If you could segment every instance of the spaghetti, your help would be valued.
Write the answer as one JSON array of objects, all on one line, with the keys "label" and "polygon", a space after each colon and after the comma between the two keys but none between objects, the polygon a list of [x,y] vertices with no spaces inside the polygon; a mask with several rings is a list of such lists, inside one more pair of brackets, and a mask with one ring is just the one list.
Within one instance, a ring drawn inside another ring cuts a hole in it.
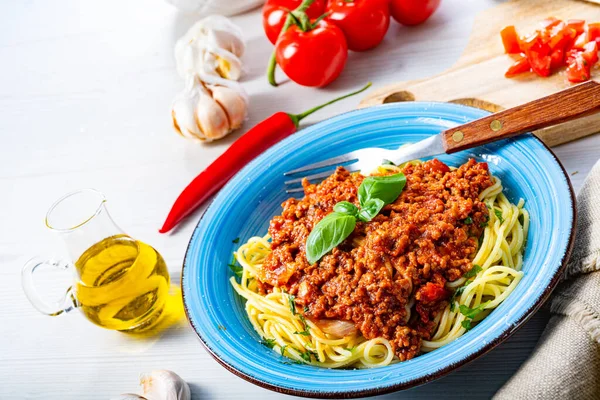
[{"label": "spaghetti", "polygon": [[[231,276],[230,282],[237,293],[246,300],[245,310],[252,325],[267,346],[296,362],[329,368],[353,367],[358,368],[369,368],[385,366],[398,361],[389,340],[379,337],[368,340],[354,329],[347,329],[348,334],[341,337],[333,334],[320,323],[304,318],[302,310],[296,310],[294,297],[278,287],[273,287],[272,291],[264,295],[260,293],[258,278],[261,265],[272,250],[269,236],[251,238],[235,252],[235,257],[242,267],[240,281]],[[527,236],[529,218],[522,199],[516,204],[511,204],[502,192],[503,188],[499,178],[491,176],[493,184],[479,193],[479,200],[487,205],[489,221],[481,236],[479,247],[472,261],[473,269],[458,279],[446,283],[446,287],[452,294],[447,306],[435,316],[433,332],[428,340],[422,340],[421,351],[429,352],[449,343],[464,334],[471,326],[484,318],[512,292],[522,277],[523,250]],[[403,166],[384,165],[379,172],[398,172]],[[414,303],[414,294],[407,306],[409,315]],[[348,322],[338,321],[336,323],[343,324]]]}]

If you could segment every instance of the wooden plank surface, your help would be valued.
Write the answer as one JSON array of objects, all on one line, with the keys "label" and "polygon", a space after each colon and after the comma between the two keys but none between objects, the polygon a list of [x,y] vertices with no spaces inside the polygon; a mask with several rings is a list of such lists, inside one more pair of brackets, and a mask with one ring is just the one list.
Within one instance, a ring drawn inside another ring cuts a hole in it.
[{"label": "wooden plank surface", "polygon": [[[50,204],[62,194],[83,187],[95,187],[106,194],[111,215],[129,234],[153,245],[164,255],[174,280],[178,281],[184,251],[201,210],[169,236],[156,233],[176,195],[197,173],[220,154],[243,130],[222,141],[208,146],[185,141],[172,132],[168,112],[171,99],[184,86],[175,71],[172,53],[174,42],[196,19],[180,15],[163,0],[123,1],[36,0],[0,3],[0,278],[0,399],[108,399],[120,393],[135,391],[139,373],[160,368],[173,369],[192,384],[194,399],[274,399],[284,397],[241,380],[222,368],[207,354],[185,322],[156,339],[140,340],[95,327],[78,314],[52,318],[39,315],[28,303],[20,288],[20,267],[34,254],[61,254],[60,242],[44,229],[43,217]],[[261,76],[270,47],[263,35],[258,11],[234,18],[244,31],[250,49],[244,58],[247,72],[243,82],[251,98],[251,112],[244,130],[278,110],[297,112],[373,80],[375,88],[403,80],[424,78],[442,72],[455,62],[464,49],[476,12],[498,4],[495,0],[444,0],[441,9],[428,24],[411,29],[393,24],[382,46],[367,54],[351,54],[346,70],[332,86],[323,90],[300,88],[290,83],[273,90]],[[488,398],[518,367],[532,349],[543,328],[547,314],[539,313],[507,343],[448,377],[416,389],[383,397],[387,399]],[[555,149],[570,174],[576,190],[600,154],[600,136],[591,136]],[[348,99],[311,117],[308,123],[356,108],[359,99]],[[68,276],[48,278],[58,291]]]},{"label": "wooden plank surface", "polygon": [[[550,16],[554,16],[560,19],[578,18],[590,21],[600,21],[600,7],[589,2],[570,0],[513,0],[482,11],[476,15],[472,30],[466,48],[456,63],[446,70],[432,78],[404,81],[382,87],[367,95],[361,103],[362,107],[396,101],[419,100],[452,102],[474,106],[494,112],[500,109],[512,107],[549,95],[570,86],[563,71],[542,79],[533,73],[526,73],[511,79],[506,79],[503,74],[513,62],[512,58],[504,53],[499,33],[504,26],[514,24],[520,34],[525,34],[537,28],[539,21]],[[581,119],[533,132],[549,145],[554,146],[592,134],[600,132],[600,114],[595,114]],[[593,72],[593,78],[597,79],[600,74],[596,68]]]}]

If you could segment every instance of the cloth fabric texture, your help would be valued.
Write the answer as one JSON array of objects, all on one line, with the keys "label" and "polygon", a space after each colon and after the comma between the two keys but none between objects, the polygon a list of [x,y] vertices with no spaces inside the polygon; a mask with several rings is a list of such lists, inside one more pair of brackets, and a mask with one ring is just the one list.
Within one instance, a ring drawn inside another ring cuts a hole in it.
[{"label": "cloth fabric texture", "polygon": [[531,400],[542,399],[600,399],[600,161],[598,161],[587,178],[577,198],[578,221],[576,230],[575,245],[563,279],[550,299],[551,318],[532,354],[514,375],[494,396],[494,400],[523,399]]}]

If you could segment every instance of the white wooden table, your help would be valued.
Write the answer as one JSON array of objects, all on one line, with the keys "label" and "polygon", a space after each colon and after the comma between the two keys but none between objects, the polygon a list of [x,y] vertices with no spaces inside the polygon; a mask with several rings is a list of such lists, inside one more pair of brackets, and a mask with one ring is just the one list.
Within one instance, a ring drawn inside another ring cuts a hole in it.
[{"label": "white wooden table", "polygon": [[[184,84],[174,71],[173,43],[197,18],[183,15],[161,0],[138,0],[124,1],[32,0],[0,3],[0,399],[107,399],[120,393],[136,391],[138,373],[155,369],[173,369],[191,384],[194,399],[219,398],[236,399],[285,397],[252,385],[224,370],[208,355],[186,323],[156,340],[137,341],[119,333],[98,328],[76,313],[54,318],[39,315],[29,304],[20,287],[20,267],[34,254],[61,254],[60,243],[45,228],[42,220],[49,205],[62,194],[83,187],[95,187],[107,195],[112,216],[129,234],[156,247],[166,259],[175,282],[179,280],[184,250],[201,211],[195,213],[174,235],[160,235],[157,231],[179,191],[244,131],[277,110],[299,112],[322,101],[354,89],[370,80],[377,86],[395,81],[429,76],[451,65],[463,49],[476,11],[494,5],[494,0],[444,0],[441,9],[426,25],[409,29],[393,24],[382,46],[367,54],[351,54],[344,74],[331,86],[320,91],[288,83],[276,89],[268,85],[262,74],[271,48],[263,34],[258,10],[233,19],[244,29],[248,45],[243,83],[251,98],[251,115],[244,129],[215,144],[204,145],[187,141],[173,133],[169,113],[170,101]],[[447,377],[422,387],[391,395],[387,398],[438,398],[489,397],[515,371],[531,351],[548,317],[543,311],[504,344],[487,355]],[[600,153],[600,135],[555,148],[568,171],[576,191]],[[355,108],[360,98],[353,98],[329,107],[310,118],[309,123]]]}]

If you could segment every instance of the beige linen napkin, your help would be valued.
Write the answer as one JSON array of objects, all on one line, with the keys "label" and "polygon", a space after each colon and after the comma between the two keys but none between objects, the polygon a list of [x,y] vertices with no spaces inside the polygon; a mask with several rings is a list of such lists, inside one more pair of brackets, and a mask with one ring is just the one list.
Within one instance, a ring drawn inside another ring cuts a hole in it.
[{"label": "beige linen napkin", "polygon": [[532,399],[600,399],[600,161],[598,161],[587,178],[577,199],[578,217],[575,247],[567,267],[565,279],[558,287],[551,298],[550,305],[552,316],[533,353],[517,372],[494,396],[495,400]]}]

